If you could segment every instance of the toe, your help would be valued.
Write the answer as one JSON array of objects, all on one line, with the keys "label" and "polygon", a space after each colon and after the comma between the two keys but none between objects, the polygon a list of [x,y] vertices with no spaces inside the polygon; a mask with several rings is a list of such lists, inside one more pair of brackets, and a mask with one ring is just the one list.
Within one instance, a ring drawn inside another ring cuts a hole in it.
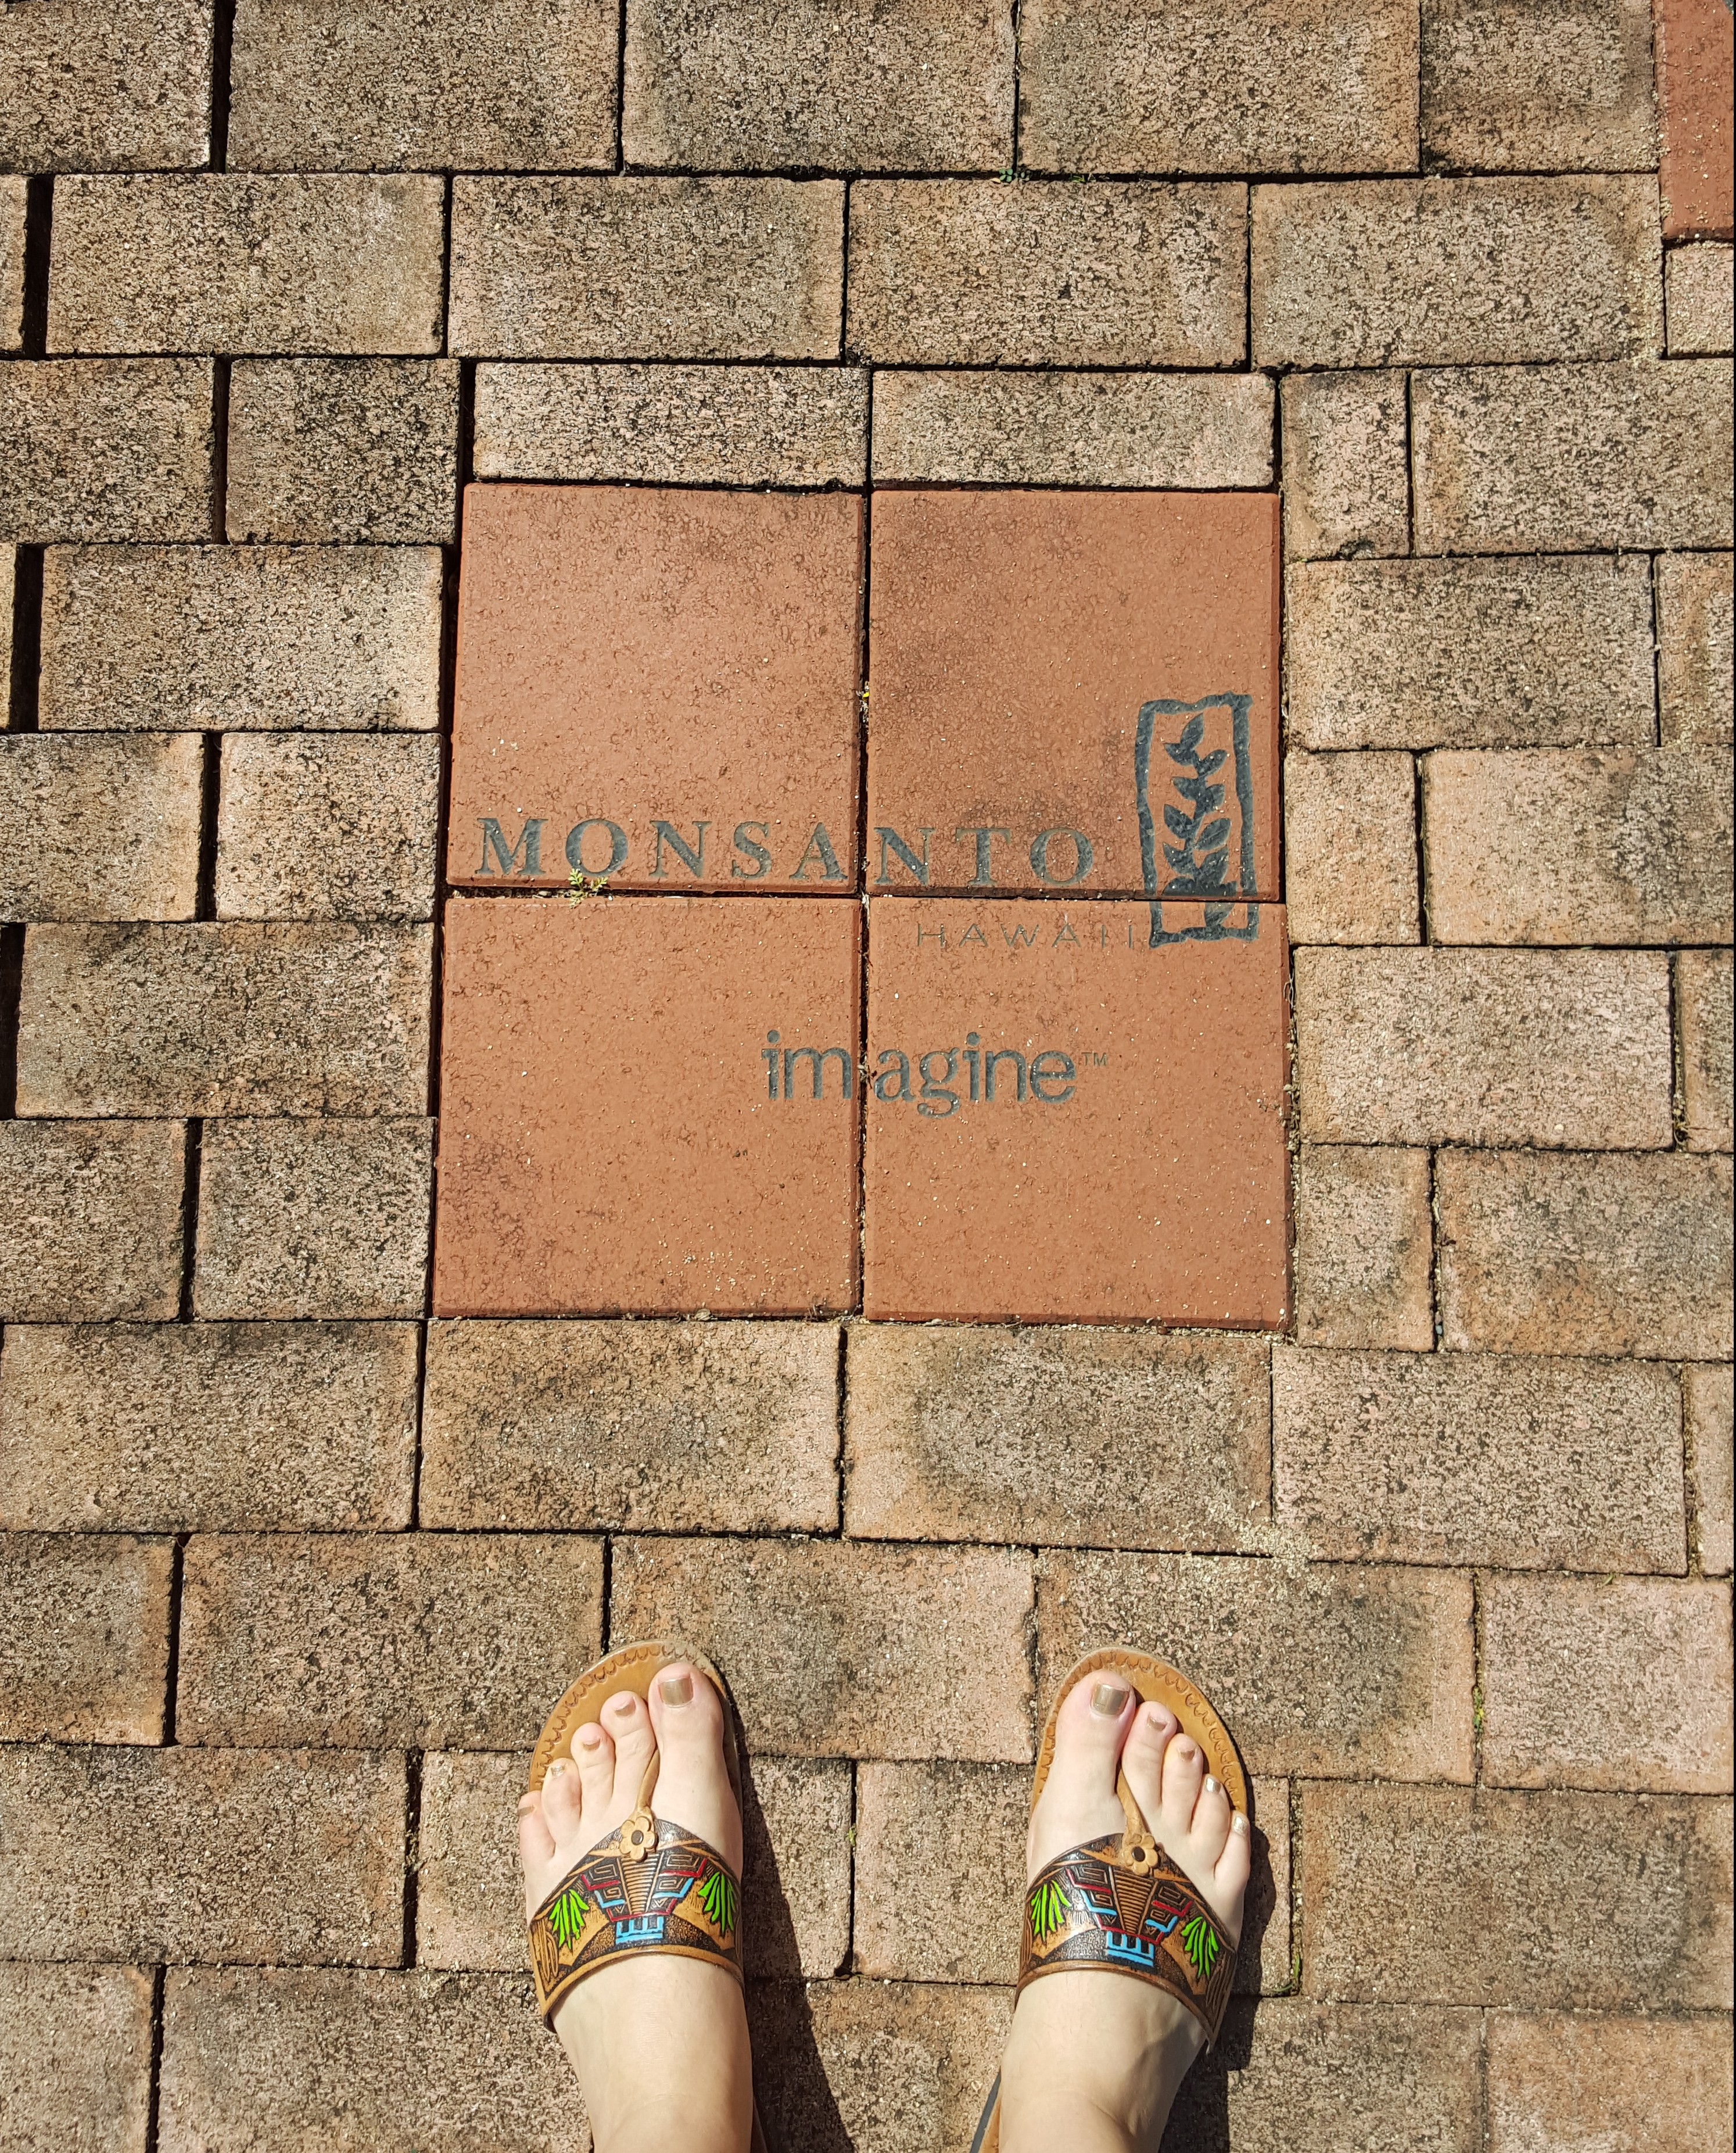
[{"label": "toe", "polygon": [[655,1749],[655,1738],[647,1706],[638,1695],[625,1692],[610,1697],[603,1707],[602,1719],[613,1744],[614,1761],[613,1808],[625,1816],[639,1805],[644,1778]]},{"label": "toe", "polygon": [[1214,1883],[1224,1902],[1235,1906],[1237,1911],[1235,1927],[1239,1931],[1240,1906],[1251,1871],[1252,1834],[1248,1817],[1237,1812],[1232,1817],[1224,1845],[1214,1871]]},{"label": "toe", "polygon": [[[609,1805],[614,1778],[614,1748],[607,1730],[593,1721],[579,1728],[574,1735],[573,1747],[583,1791],[583,1809],[593,1819],[600,1819]],[[557,1840],[565,1839],[558,1825],[555,1826]]]},{"label": "toe", "polygon": [[1141,1707],[1132,1724],[1122,1753],[1121,1764],[1134,1798],[1148,1823],[1158,1817],[1161,1808],[1163,1759],[1168,1744],[1179,1732],[1179,1723],[1172,1713],[1158,1702],[1148,1702]]},{"label": "toe", "polygon": [[678,1661],[664,1668],[651,1686],[648,1704],[661,1759],[654,1804],[658,1814],[697,1833],[723,1853],[732,1866],[739,1869],[741,1860],[741,1819],[724,1759],[724,1703],[712,1682],[690,1663]]},{"label": "toe", "polygon": [[1197,1743],[1184,1733],[1179,1733],[1168,1744],[1164,1753],[1158,1815],[1148,1817],[1163,1844],[1179,1860],[1181,1856],[1183,1842],[1187,1840],[1206,1774],[1204,1755]]},{"label": "toe", "polygon": [[1122,1829],[1125,1820],[1115,1788],[1120,1757],[1138,1700],[1125,1678],[1107,1669],[1087,1673],[1063,1698],[1056,1715],[1055,1748],[1051,1768],[1031,1820],[1028,1850],[1031,1875],[1070,1848]]}]

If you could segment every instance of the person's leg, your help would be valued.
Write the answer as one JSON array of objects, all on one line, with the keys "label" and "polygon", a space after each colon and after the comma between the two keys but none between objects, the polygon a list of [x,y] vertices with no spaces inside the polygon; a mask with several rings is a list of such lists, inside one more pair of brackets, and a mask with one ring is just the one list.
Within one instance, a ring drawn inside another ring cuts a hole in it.
[{"label": "person's leg", "polygon": [[[1001,2153],[1156,2153],[1178,2086],[1205,2040],[1198,2020],[1173,1996],[1143,1980],[1096,1968],[1051,1973],[1031,1982],[1021,1995],[1001,2067]],[[1053,1762],[1031,1821],[1027,1850],[1029,1879],[1065,1851],[1125,1828],[1116,1784],[1118,1764],[1156,1839],[1237,1942],[1252,1852],[1246,1820],[1235,1815],[1223,1788],[1206,1775],[1204,1754],[1161,1705],[1141,1704],[1123,1679],[1088,1674],[1061,1703]]]},{"label": "person's leg", "polygon": [[[555,2016],[555,2028],[578,2072],[598,2153],[747,2153],[753,2102],[749,2039],[741,1986],[725,1968],[680,1956],[649,1955],[603,1967],[571,1990]],[[608,1699],[597,1724],[581,1728],[573,1743],[575,1763],[557,1759],[539,1794],[527,1794],[519,1804],[519,1839],[528,1916],[585,1853],[632,1815],[653,1748],[661,1753],[654,1812],[705,1839],[741,1873],[741,1822],[723,1760],[723,1705],[710,1680],[680,1662],[664,1669],[651,1684],[649,1707],[629,1692]]]}]

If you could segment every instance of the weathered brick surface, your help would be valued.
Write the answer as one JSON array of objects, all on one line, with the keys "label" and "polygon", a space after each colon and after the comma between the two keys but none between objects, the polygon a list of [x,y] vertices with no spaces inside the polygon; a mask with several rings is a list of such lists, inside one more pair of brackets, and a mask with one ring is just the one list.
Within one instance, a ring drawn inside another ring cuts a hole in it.
[{"label": "weathered brick surface", "polygon": [[874,384],[873,476],[878,482],[992,483],[1189,488],[1266,487],[1272,478],[1273,393],[1264,375],[928,371],[879,373]]},{"label": "weathered brick surface", "polygon": [[27,186],[23,177],[0,177],[0,354],[18,351],[23,340],[24,286]]},{"label": "weathered brick surface", "polygon": [[1542,9],[1519,0],[1423,0],[1421,13],[1421,119],[1423,150],[1430,161],[1459,168],[1539,171],[1643,170],[1656,164],[1657,145],[1652,89],[1651,0],[1571,0]]},{"label": "weathered brick surface", "polygon": [[855,1980],[810,1985],[767,1984],[749,1993],[749,2014],[763,2121],[770,2144],[812,2153],[947,2153],[970,2142],[1011,2021],[1013,1999],[1009,1988],[957,1984],[901,1984]]},{"label": "weathered brick surface", "polygon": [[16,590],[16,547],[0,542],[0,681],[5,681],[9,698],[13,664],[13,620]]},{"label": "weathered brick surface", "polygon": [[0,1322],[171,1318],[178,1310],[182,1262],[185,1132],[179,1122],[63,1122],[16,1120],[0,1121]]},{"label": "weathered brick surface", "polygon": [[1143,1556],[1110,1552],[1054,1552],[1041,1556],[1038,1590],[1039,1697],[1045,1707],[1073,1662],[1098,1645],[1119,1641],[1155,1652],[1188,1670],[1232,1727],[1245,1762],[1255,1771],[1469,1779],[1472,1759],[1472,1651],[1470,1580],[1453,1574],[1380,1567],[1307,1567],[1290,1560]]},{"label": "weathered brick surface", "polygon": [[1275,1484],[1278,1519],[1316,1558],[1438,1564],[1490,1563],[1513,1568],[1680,1572],[1685,1556],[1680,1403],[1675,1381],[1665,1370],[1586,1360],[1450,1354],[1351,1353],[1280,1346],[1274,1352]]},{"label": "weathered brick surface", "polygon": [[31,2153],[45,2145],[67,2149],[67,2153],[145,2153],[150,2104],[153,2006],[151,1977],[140,1969],[124,1967],[76,1967],[17,1964],[0,1966],[0,2085],[6,2092],[0,2114],[0,2148],[6,2153]]},{"label": "weathered brick surface", "polygon": [[1733,265],[1736,265],[1736,251],[1728,245],[1700,244],[1672,250],[1666,258],[1667,348],[1672,356],[1718,355],[1729,353],[1736,341],[1736,288],[1733,288]]},{"label": "weathered brick surface", "polygon": [[527,1977],[264,1967],[171,1972],[165,1980],[160,2145],[163,2153],[249,2153],[263,2143],[298,2151],[339,2141],[386,2153],[588,2153],[592,2140],[578,2085],[560,2044],[538,2031]]},{"label": "weathered brick surface", "polygon": [[1033,1598],[1032,1560],[1022,1550],[889,1548],[832,1543],[637,1540],[613,1545],[608,1634],[619,1637],[675,1636],[709,1653],[725,1672],[743,1718],[749,1753],[1019,1762],[1031,1754],[1027,1633]]},{"label": "weathered brick surface", "polygon": [[880,364],[1229,366],[1245,353],[1245,190],[1236,184],[1193,186],[1085,181],[1066,186],[989,181],[868,181],[852,189],[847,345]]},{"label": "weathered brick surface", "polygon": [[1659,715],[1659,735],[1664,745],[1730,744],[1736,732],[1733,712],[1733,557],[1727,553],[1665,557],[1657,562]]},{"label": "weathered brick surface", "polygon": [[155,1743],[162,1736],[168,1664],[171,1543],[104,1535],[0,1533],[0,1739],[8,1743],[73,1742]]},{"label": "weathered brick surface", "polygon": [[1694,1151],[1730,1151],[1732,1145],[1733,967],[1729,952],[1684,949],[1676,959],[1676,995],[1680,1036],[1684,1114],[1688,1148]]},{"label": "weathered brick surface", "polygon": [[1292,751],[1284,765],[1286,924],[1292,944],[1407,944],[1420,940],[1415,770],[1410,756],[1393,753],[1358,753],[1325,756]]},{"label": "weathered brick surface", "polygon": [[209,151],[213,0],[109,0],[94,8],[85,0],[34,0],[34,3],[10,8],[0,28],[0,165],[23,171],[193,167],[206,164]]},{"label": "weathered brick surface", "polygon": [[1683,1369],[1683,1404],[1689,1458],[1696,1489],[1696,1539],[1703,1569],[1708,1575],[1729,1576],[1732,1570],[1733,1516],[1733,1385],[1731,1367],[1698,1366]]},{"label": "weathered brick surface", "polygon": [[600,1651],[603,1573],[601,1545],[578,1536],[408,1535],[213,1536],[192,1540],[185,1555],[176,1726],[180,1740],[247,1745],[296,1742],[461,1748],[529,1747],[554,1701]]},{"label": "weathered brick surface", "polygon": [[997,171],[1011,165],[1015,27],[1010,14],[984,0],[895,0],[871,8],[837,7],[831,0],[750,0],[722,12],[698,0],[629,0],[621,125],[626,160],[635,167],[764,171],[773,167],[863,171],[924,170]]},{"label": "weathered brick surface", "polygon": [[1233,2006],[1219,2044],[1197,2061],[1183,2083],[1164,2143],[1173,2148],[1232,2146],[1247,2153],[1335,2153],[1354,2144],[1361,2153],[1483,2153],[1479,2013],[1462,2010],[1321,2004],[1298,1998],[1269,2000],[1255,2011]]},{"label": "weathered brick surface", "polygon": [[420,1506],[424,1523],[444,1526],[740,1532],[834,1529],[837,1516],[838,1331],[833,1324],[476,1321],[432,1325],[428,1336]]},{"label": "weathered brick surface", "polygon": [[1661,263],[1655,185],[1650,178],[1389,180],[1255,188],[1251,227],[1251,338],[1255,364],[1341,367],[1611,359],[1662,349]]},{"label": "weathered brick surface", "polygon": [[[1424,875],[1431,934],[1441,943],[1624,944],[1728,941],[1733,929],[1732,761],[1728,749],[1654,750],[1607,747],[1596,750],[1434,753],[1422,762]],[[1500,874],[1488,871],[1494,858],[1504,862]]]},{"label": "weathered brick surface", "polygon": [[206,1324],[13,1327],[0,1356],[0,1440],[7,1468],[0,1479],[0,1528],[61,1529],[400,1529],[410,1521],[415,1437],[416,1336],[411,1326]]},{"label": "weathered brick surface", "polygon": [[460,180],[453,186],[448,349],[471,357],[725,359],[836,358],[843,286],[843,186],[835,181],[797,182],[776,179]]},{"label": "weathered brick surface", "polygon": [[426,919],[432,914],[436,865],[441,743],[430,734],[352,737],[306,733],[243,735],[222,743],[216,878],[216,913],[219,919]]},{"label": "weathered brick surface", "polygon": [[39,722],[44,729],[431,729],[437,725],[442,567],[436,550],[405,547],[50,547],[44,557]]},{"label": "weathered brick surface", "polygon": [[425,1117],[351,1120],[248,1118],[211,1121],[203,1128],[193,1302],[202,1318],[374,1318],[420,1316],[425,1304],[429,1244],[433,1124]]},{"label": "weathered brick surface", "polygon": [[230,924],[164,927],[37,927],[27,931],[19,1026],[19,1110],[28,1114],[420,1112],[425,1103],[431,941],[426,927]]},{"label": "weathered brick surface", "polygon": [[8,1959],[393,1963],[401,1949],[405,1771],[402,1757],[332,1750],[212,1751],[184,1748],[58,1748],[36,1745],[0,1749],[0,1947]]},{"label": "weathered brick surface", "polygon": [[1732,1351],[1731,1167],[1728,1157],[1445,1150],[1437,1157],[1440,1314],[1448,1349],[1701,1359],[1728,1357]]},{"label": "weathered brick surface", "polygon": [[1434,1342],[1432,1275],[1433,1245],[1429,1155],[1424,1150],[1311,1145],[1303,1147],[1296,1160],[1295,1185],[1297,1339],[1306,1345],[1338,1347],[1391,1347],[1427,1352]]},{"label": "weathered brick surface", "polygon": [[1728,360],[1683,360],[1667,364],[1476,369],[1419,374],[1412,385],[1416,548],[1424,553],[1730,546],[1731,542],[1732,379]]},{"label": "weathered brick surface", "polygon": [[1653,733],[1652,601],[1645,561],[1616,558],[1537,557],[1521,561],[1360,561],[1292,568],[1286,577],[1287,705],[1292,740],[1317,749],[1571,746],[1583,741],[1650,744]]},{"label": "weathered brick surface", "polygon": [[1411,1144],[1441,1142],[1579,1148],[1652,1148],[1669,1143],[1671,1064],[1666,958],[1645,953],[1319,949],[1296,952],[1295,978],[1302,1133],[1311,1141]]},{"label": "weathered brick surface", "polygon": [[1406,376],[1398,371],[1288,374],[1281,387],[1285,549],[1289,557],[1403,554],[1409,547],[1409,483]]},{"label": "weathered brick surface", "polygon": [[453,361],[247,360],[236,364],[231,384],[227,530],[231,539],[412,544],[449,542],[456,537],[460,370]]},{"label": "weathered brick surface", "polygon": [[[1321,1784],[1302,1789],[1300,1867],[1305,1994],[1355,2000],[1591,2009],[1729,2008],[1731,1813],[1728,1801],[1570,1792],[1520,1793],[1438,1787]],[[1620,1952],[1606,1948],[1612,1928],[1624,1936]]]},{"label": "weathered brick surface", "polygon": [[1118,0],[1033,0],[1021,13],[1021,159],[1031,171],[1241,172],[1400,171],[1414,165],[1417,149],[1417,35],[1415,12],[1393,0],[1336,0],[1323,8],[1241,0],[1229,7]]},{"label": "weathered brick surface", "polygon": [[410,11],[378,0],[240,0],[234,19],[228,143],[230,168],[420,170],[607,167],[613,163],[619,13],[606,0],[493,0],[481,10],[467,0],[423,0]]},{"label": "weathered brick surface", "polygon": [[1566,2013],[1543,2018],[1505,2012],[1491,2017],[1487,2028],[1489,2153],[1543,2153],[1545,2148],[1570,2148],[1575,2153],[1642,2153],[1657,2140],[1661,2093],[1666,2091],[1670,2130],[1685,2145],[1714,2145],[1729,2134],[1732,2103],[1732,2063],[1728,2025],[1714,2018],[1616,2018]]},{"label": "weathered brick surface", "polygon": [[481,479],[635,481],[644,483],[859,486],[866,476],[868,374],[857,369],[546,364],[484,364],[477,367],[473,454],[476,475]]},{"label": "weathered brick surface", "polygon": [[74,740],[26,734],[0,736],[0,918],[13,920],[191,919],[196,899],[201,818],[201,742],[193,734]]},{"label": "weathered brick surface", "polygon": [[443,188],[437,177],[360,175],[257,177],[244,174],[64,177],[55,185],[47,348],[59,352],[431,352],[439,349],[442,307]]},{"label": "weathered brick surface", "polygon": [[[825,1977],[840,1970],[850,1944],[852,1811],[850,1768],[845,1763],[761,1758],[746,1759],[744,1794],[744,1956],[749,1977]],[[527,1774],[524,1758],[472,1752],[438,1752],[424,1759],[419,1847],[417,1963],[424,1967],[520,1970],[525,1959],[523,1894],[516,1847],[516,1804]]]},{"label": "weathered brick surface", "polygon": [[103,359],[17,364],[0,368],[0,435],[9,445],[0,466],[0,539],[38,543],[89,540],[201,540],[211,536],[213,510],[212,367],[195,359]]},{"label": "weathered brick surface", "polygon": [[1606,1580],[1494,1576],[1484,1580],[1479,1599],[1483,1776],[1492,1785],[1727,1794],[1732,1787],[1731,1612],[1728,1591],[1708,1582],[1629,1578]]},{"label": "weathered brick surface", "polygon": [[1143,1331],[856,1324],[848,1333],[846,1529],[853,1536],[906,1540],[970,1540],[1233,1550],[1259,1537],[1269,1515],[1268,1355],[1263,1342],[1224,1334],[1163,1336]]},{"label": "weathered brick surface", "polygon": [[1736,158],[1736,122],[1730,95],[1736,39],[1728,12],[1692,0],[1657,0],[1653,15],[1661,125],[1660,179],[1665,237],[1711,237],[1728,239],[1736,235],[1736,204],[1733,204],[1733,160]]}]

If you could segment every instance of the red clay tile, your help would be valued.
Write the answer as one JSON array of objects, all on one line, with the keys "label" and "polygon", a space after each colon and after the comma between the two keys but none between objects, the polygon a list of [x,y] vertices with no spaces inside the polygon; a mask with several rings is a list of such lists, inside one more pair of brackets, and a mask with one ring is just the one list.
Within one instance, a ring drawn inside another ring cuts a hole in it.
[{"label": "red clay tile", "polygon": [[1287,1307],[1286,945],[1281,909],[885,898],[869,905],[864,1310],[869,1316],[920,1320],[970,1316],[1278,1327]]},{"label": "red clay tile", "polygon": [[855,900],[594,898],[453,900],[448,906],[434,1306],[440,1316],[680,1311],[791,1313],[852,1306],[857,1279],[860,906]]},{"label": "red clay tile", "polygon": [[1736,225],[1733,212],[1733,19],[1729,0],[1654,0],[1662,141],[1660,176],[1665,237],[1731,237]]},{"label": "red clay tile", "polygon": [[869,893],[980,890],[1107,893],[1278,895],[1278,506],[1276,495],[947,490],[877,492],[873,498],[867,872]]},{"label": "red clay tile", "polygon": [[448,878],[476,888],[566,886],[574,869],[624,889],[841,892],[855,888],[863,501],[855,494],[791,495],[607,486],[476,486],[466,491],[461,589]]}]

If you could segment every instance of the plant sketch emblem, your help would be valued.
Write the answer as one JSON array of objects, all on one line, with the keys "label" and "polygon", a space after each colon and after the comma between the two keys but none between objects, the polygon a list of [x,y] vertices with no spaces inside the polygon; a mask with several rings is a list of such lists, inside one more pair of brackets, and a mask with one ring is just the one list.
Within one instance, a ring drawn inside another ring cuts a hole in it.
[{"label": "plant sketch emblem", "polygon": [[[1150,903],[1151,947],[1188,940],[1252,939],[1257,935],[1252,781],[1249,741],[1251,695],[1221,693],[1190,704],[1162,698],[1145,703],[1139,710],[1135,741],[1135,776],[1144,893]],[[1160,802],[1164,836],[1160,838],[1151,781],[1151,755],[1158,719],[1185,719],[1179,736],[1163,741],[1172,797]],[[1204,924],[1172,930],[1163,924],[1164,898],[1204,903]],[[1226,786],[1219,774],[1233,756],[1234,810],[1226,807]],[[1230,924],[1240,899],[1245,914],[1240,924]],[[1167,875],[1159,872],[1159,849]]]}]

